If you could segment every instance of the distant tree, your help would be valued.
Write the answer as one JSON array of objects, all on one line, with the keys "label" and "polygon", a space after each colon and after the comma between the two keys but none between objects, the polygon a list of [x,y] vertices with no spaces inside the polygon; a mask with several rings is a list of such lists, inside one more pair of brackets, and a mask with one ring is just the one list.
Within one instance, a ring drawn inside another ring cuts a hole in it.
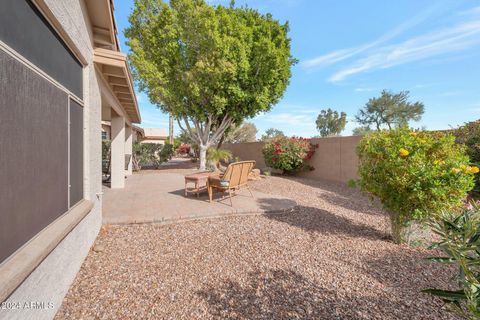
[{"label": "distant tree", "polygon": [[317,129],[319,130],[320,136],[325,137],[329,136],[338,135],[343,131],[345,127],[347,122],[346,118],[347,116],[345,112],[340,113],[329,108],[330,109],[322,110],[321,111],[317,118],[316,123]]},{"label": "distant tree", "polygon": [[[189,132],[183,130],[182,129],[180,133],[176,138],[177,140],[184,144],[188,144],[191,145],[196,142],[196,139],[192,138],[192,137]],[[194,128],[193,130],[195,130]]]},{"label": "distant tree", "polygon": [[419,121],[424,113],[424,104],[418,101],[413,103],[409,102],[409,91],[402,91],[398,93],[393,93],[387,90],[383,90],[380,97],[369,99],[364,108],[360,110],[356,116],[356,121],[363,126],[370,128],[372,125],[375,129],[380,130],[385,127],[391,129],[394,127],[400,127],[408,124],[409,121]]},{"label": "distant tree", "polygon": [[274,128],[270,128],[265,131],[265,132],[261,137],[260,141],[269,141],[278,137],[285,137],[285,135],[282,131]]},{"label": "distant tree", "polygon": [[366,126],[360,126],[362,127],[358,127],[354,128],[352,134],[355,136],[361,136],[366,135],[366,134],[371,132],[373,130]]},{"label": "distant tree", "polygon": [[228,131],[225,135],[224,143],[235,143],[256,142],[256,135],[258,131],[256,127],[253,123],[246,122],[239,126],[235,126]]}]

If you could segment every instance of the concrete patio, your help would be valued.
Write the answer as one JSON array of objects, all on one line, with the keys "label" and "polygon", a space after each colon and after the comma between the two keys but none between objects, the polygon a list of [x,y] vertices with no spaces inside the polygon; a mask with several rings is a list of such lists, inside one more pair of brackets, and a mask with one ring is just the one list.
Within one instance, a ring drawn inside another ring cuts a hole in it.
[{"label": "concrete patio", "polygon": [[160,171],[141,172],[128,177],[124,189],[111,189],[104,186],[103,207],[103,224],[157,223],[232,215],[240,215],[283,212],[293,209],[296,205],[295,201],[284,197],[271,195],[252,190],[254,197],[245,189],[238,191],[232,200],[234,207],[230,206],[228,198],[223,199],[220,193],[215,194],[214,202],[210,203],[206,192],[201,194],[198,198],[194,195],[184,196],[184,173]]}]

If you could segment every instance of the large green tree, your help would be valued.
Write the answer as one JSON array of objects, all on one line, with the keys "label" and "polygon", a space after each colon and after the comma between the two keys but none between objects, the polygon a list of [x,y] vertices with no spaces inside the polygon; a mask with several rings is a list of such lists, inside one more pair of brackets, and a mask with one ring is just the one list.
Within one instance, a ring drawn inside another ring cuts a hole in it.
[{"label": "large green tree", "polygon": [[363,126],[370,128],[373,126],[376,131],[386,127],[390,129],[407,125],[409,121],[419,121],[424,113],[425,108],[423,103],[419,102],[409,102],[409,91],[402,91],[398,93],[394,93],[386,90],[383,90],[380,97],[369,99],[364,108],[360,110],[356,116],[356,122]]},{"label": "large green tree", "polygon": [[259,113],[267,111],[283,96],[291,75],[291,67],[296,61],[291,55],[288,23],[281,24],[269,14],[262,14],[255,10],[248,8],[229,7],[208,5],[204,0],[172,0],[168,2],[160,0],[136,0],[133,12],[129,17],[130,25],[125,32],[131,51],[130,58],[133,68],[133,73],[141,90],[146,91],[151,102],[157,105],[163,111],[171,113],[176,119],[180,128],[187,132],[198,142],[200,149],[200,168],[205,169],[206,150],[221,138],[227,128]]},{"label": "large green tree", "polygon": [[318,116],[316,121],[316,125],[321,137],[324,137],[338,135],[344,130],[347,122],[347,116],[345,112],[340,113],[329,108],[330,109],[322,110]]}]

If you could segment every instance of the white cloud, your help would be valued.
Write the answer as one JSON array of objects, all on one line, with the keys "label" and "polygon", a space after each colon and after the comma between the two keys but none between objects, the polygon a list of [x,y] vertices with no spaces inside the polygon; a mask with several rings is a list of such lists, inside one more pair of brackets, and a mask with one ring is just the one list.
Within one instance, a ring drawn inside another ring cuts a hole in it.
[{"label": "white cloud", "polygon": [[426,88],[434,86],[436,84],[431,83],[428,83],[424,84],[419,84],[415,85],[415,88],[421,89],[422,88]]},{"label": "white cloud", "polygon": [[373,41],[359,46],[334,51],[330,53],[306,60],[302,62],[302,66],[307,69],[327,66],[347,59],[357,55],[377,46],[390,40],[428,19],[437,9],[437,7],[431,7],[399,25],[395,28]]},{"label": "white cloud", "polygon": [[304,125],[307,123],[312,122],[314,121],[312,117],[308,115],[302,114],[300,115],[296,113],[295,114],[291,113],[280,113],[276,114],[272,114],[266,115],[263,119],[268,122],[278,124],[285,124],[295,126],[300,125]]},{"label": "white cloud", "polygon": [[478,7],[473,7],[467,10],[459,12],[459,15],[476,15],[480,14],[480,6],[476,6]]},{"label": "white cloud", "polygon": [[366,87],[357,87],[359,88],[355,88],[354,91],[357,92],[369,92],[377,90],[378,89]]},{"label": "white cloud", "polygon": [[473,106],[467,109],[468,112],[477,114],[477,118],[480,119],[480,104],[474,104]]},{"label": "white cloud", "polygon": [[480,44],[480,21],[476,20],[470,21],[458,24],[450,28],[442,29],[419,36],[413,38],[398,44],[380,47],[373,50],[366,56],[358,60],[352,65],[342,69],[331,76],[329,82],[335,82],[343,80],[351,75],[376,69],[382,69],[439,55],[451,52],[463,50]]}]

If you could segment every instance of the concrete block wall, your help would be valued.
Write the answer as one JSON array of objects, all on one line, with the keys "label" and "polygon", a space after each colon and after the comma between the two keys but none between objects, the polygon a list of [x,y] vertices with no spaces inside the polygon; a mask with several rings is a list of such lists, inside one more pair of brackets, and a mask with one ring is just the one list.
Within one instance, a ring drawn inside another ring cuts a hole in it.
[{"label": "concrete block wall", "polygon": [[[318,148],[309,163],[309,164],[315,168],[313,171],[307,171],[299,173],[300,176],[308,178],[341,182],[347,182],[352,179],[358,179],[358,157],[356,153],[356,148],[362,136],[350,136],[348,137],[340,137],[318,138],[312,139],[312,144],[318,144]],[[256,167],[262,169],[266,167],[266,165],[262,154],[263,142],[252,142],[254,143],[224,144],[222,148],[230,150],[234,156],[238,157],[242,160],[255,160],[257,163]]]}]

